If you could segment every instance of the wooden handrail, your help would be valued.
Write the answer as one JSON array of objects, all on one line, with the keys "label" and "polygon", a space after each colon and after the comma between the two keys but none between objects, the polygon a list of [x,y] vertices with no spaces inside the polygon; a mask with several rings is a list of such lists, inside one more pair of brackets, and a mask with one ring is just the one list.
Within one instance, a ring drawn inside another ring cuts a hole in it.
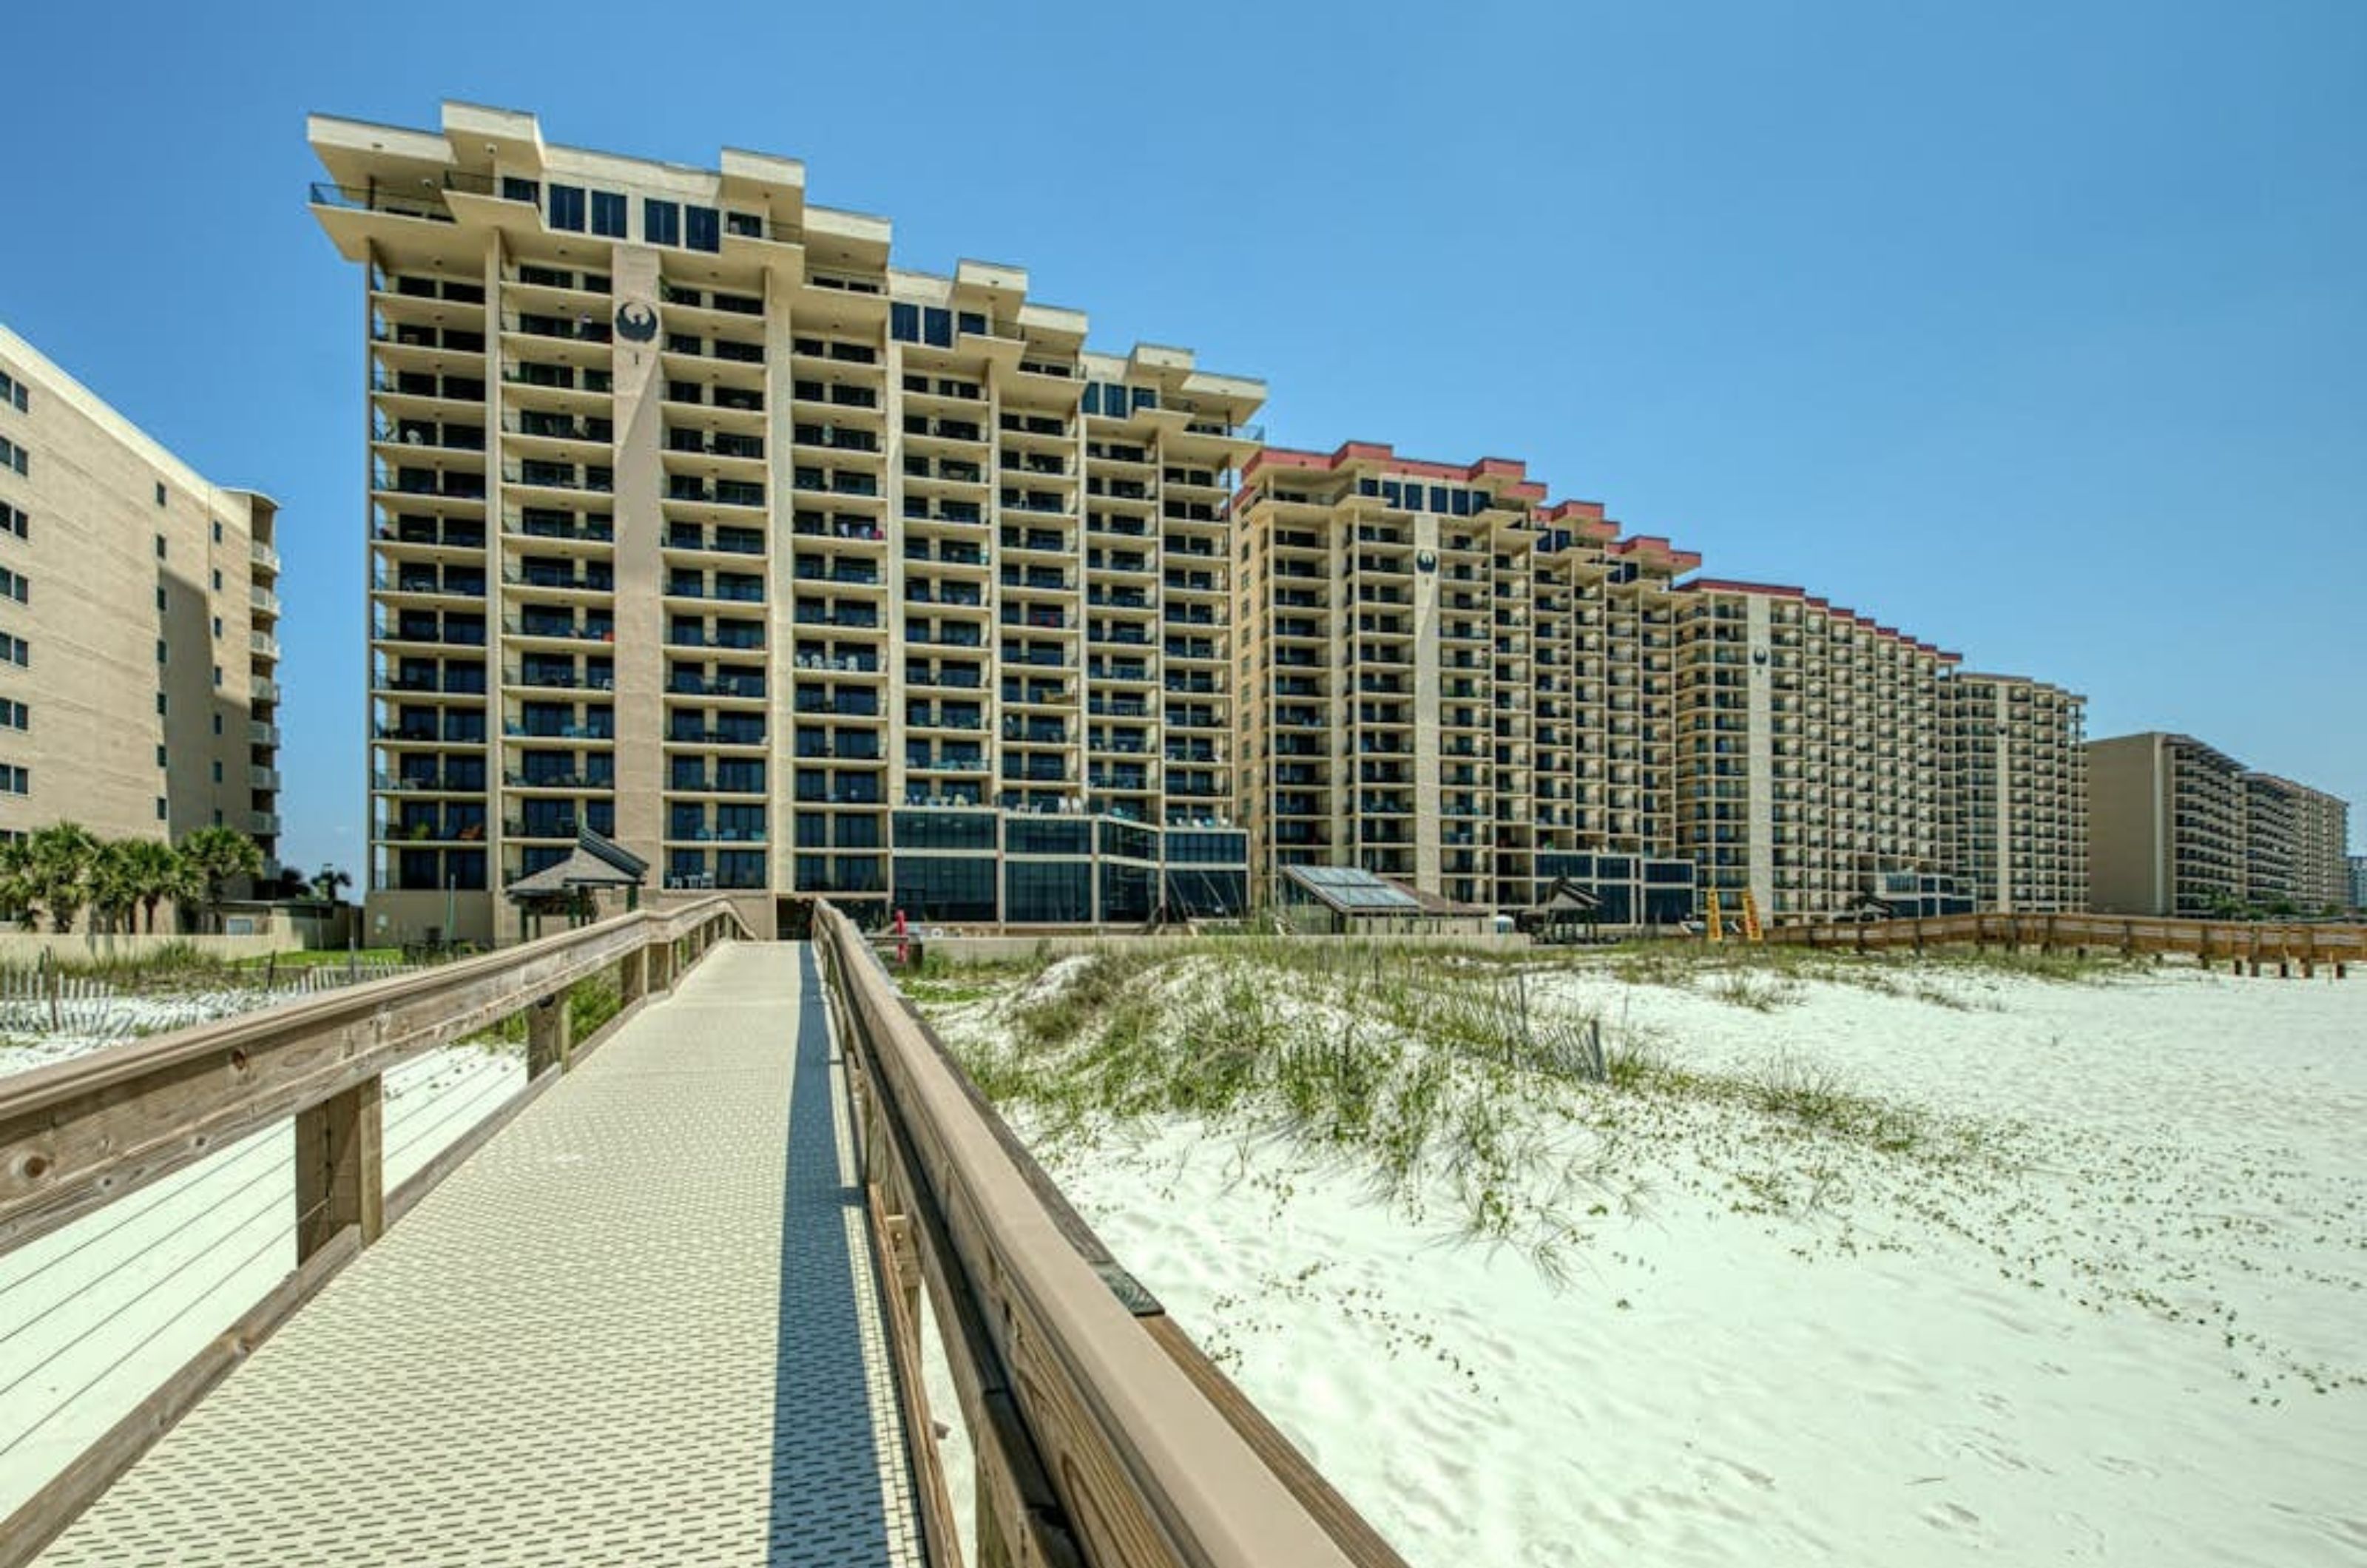
[{"label": "wooden handrail", "polygon": [[909,1299],[926,1284],[979,1459],[978,1561],[1134,1568],[1250,1568],[1253,1564],[1402,1566],[1399,1559],[1103,1253],[894,987],[861,932],[838,910],[817,901],[814,925],[855,1075],[863,1150],[877,1225],[900,1256],[883,1262]]},{"label": "wooden handrail", "polygon": [[[727,899],[717,897],[677,908],[638,911],[526,944],[184,1030],[0,1079],[0,1255],[118,1200],[274,1122],[342,1100],[346,1115],[375,1123],[375,1105],[360,1103],[388,1067],[561,993],[577,980],[612,965],[623,965],[629,992],[649,984],[651,966],[670,976],[677,944],[705,942],[727,924],[743,935],[746,928]],[[529,1067],[538,1070],[563,1021],[548,1007],[536,1017]],[[362,1151],[338,1143],[321,1156],[336,1172]],[[341,1218],[363,1224],[366,1240],[374,1239],[377,1216],[345,1212]],[[376,1190],[377,1174],[348,1177]],[[299,1147],[300,1177],[312,1152]],[[335,1143],[334,1128],[316,1129]]]},{"label": "wooden handrail", "polygon": [[2343,965],[2367,959],[2367,926],[2334,923],[2233,921],[2080,913],[1988,913],[1859,922],[1833,922],[1772,927],[1770,941],[1814,947],[1840,946],[1857,950],[1963,944],[2110,950],[2132,956],[2141,953],[2180,953],[2203,958],[2313,965],[2323,961]]}]

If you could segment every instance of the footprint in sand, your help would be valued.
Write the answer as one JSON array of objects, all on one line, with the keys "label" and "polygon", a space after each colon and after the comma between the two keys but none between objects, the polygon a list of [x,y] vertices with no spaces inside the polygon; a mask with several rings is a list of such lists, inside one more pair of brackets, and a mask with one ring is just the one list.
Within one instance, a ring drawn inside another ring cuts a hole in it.
[{"label": "footprint in sand", "polygon": [[2112,1473],[2148,1480],[2158,1479],[2158,1470],[2141,1461],[2110,1454],[2101,1454],[2094,1457],[2093,1462],[2099,1468]]},{"label": "footprint in sand", "polygon": [[1929,1506],[1920,1511],[1920,1517],[1934,1529],[1952,1534],[1976,1534],[1982,1531],[1982,1521],[1977,1514],[1955,1503],[1942,1502]]},{"label": "footprint in sand", "polygon": [[1943,1459],[1968,1456],[2000,1473],[2027,1472],[2031,1467],[2002,1436],[1984,1428],[1970,1427],[1948,1427],[1936,1429],[1925,1445],[1928,1450]]}]

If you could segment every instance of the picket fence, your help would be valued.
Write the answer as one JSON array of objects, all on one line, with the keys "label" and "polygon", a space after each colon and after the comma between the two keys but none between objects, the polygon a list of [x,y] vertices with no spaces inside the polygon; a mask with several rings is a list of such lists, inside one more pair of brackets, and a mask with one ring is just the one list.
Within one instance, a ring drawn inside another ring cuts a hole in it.
[{"label": "picket fence", "polygon": [[110,1043],[192,1026],[348,986],[415,972],[425,965],[368,961],[348,964],[293,966],[210,979],[200,990],[162,992],[122,989],[104,979],[48,970],[0,970],[0,1035],[22,1037],[64,1035]]}]

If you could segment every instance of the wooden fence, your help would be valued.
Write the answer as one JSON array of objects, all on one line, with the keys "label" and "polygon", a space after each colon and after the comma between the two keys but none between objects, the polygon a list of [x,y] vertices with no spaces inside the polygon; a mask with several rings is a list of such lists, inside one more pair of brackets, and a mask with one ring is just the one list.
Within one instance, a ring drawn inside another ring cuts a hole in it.
[{"label": "wooden fence", "polygon": [[334,965],[314,964],[202,975],[202,983],[173,991],[126,988],[101,977],[66,974],[57,970],[0,969],[0,1036],[68,1035],[108,1043],[187,1028],[283,1002],[415,972],[423,965],[357,962]]},{"label": "wooden fence", "polygon": [[817,903],[813,927],[854,1084],[859,1141],[889,1330],[916,1466],[928,1560],[935,1565],[960,1562],[921,1380],[920,1291],[926,1289],[977,1457],[976,1562],[982,1565],[1090,1565],[1093,1568],[1246,1568],[1252,1563],[1404,1568],[1399,1558],[1116,1262],[979,1095],[891,981],[864,935],[834,908]]},{"label": "wooden fence", "polygon": [[[104,1207],[261,1129],[294,1117],[296,1269],[265,1299],[0,1526],[0,1568],[27,1562],[337,1270],[557,1078],[578,1052],[590,1049],[723,937],[750,934],[729,901],[714,897],[671,910],[640,910],[527,944],[363,984],[0,1078],[0,1255]],[[397,1065],[522,1011],[528,1018],[527,1087],[392,1192],[385,1190],[381,1144],[382,1075]],[[615,970],[625,1005],[594,1040],[573,1043],[567,989],[577,981]]]},{"label": "wooden fence", "polygon": [[1863,951],[1959,945],[2009,949],[2036,948],[2044,952],[2116,953],[2130,957],[2161,954],[2190,955],[2207,965],[2227,963],[2239,972],[2314,975],[2320,964],[2345,976],[2350,964],[2367,961],[2367,925],[2237,922],[2085,914],[1981,914],[1933,918],[1780,927],[1769,933],[1771,941],[1789,944]]}]

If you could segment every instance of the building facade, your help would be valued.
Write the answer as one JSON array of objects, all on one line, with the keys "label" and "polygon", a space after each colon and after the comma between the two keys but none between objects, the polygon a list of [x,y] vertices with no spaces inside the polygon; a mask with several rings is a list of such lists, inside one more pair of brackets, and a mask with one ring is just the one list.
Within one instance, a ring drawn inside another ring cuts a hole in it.
[{"label": "building facade", "polygon": [[371,524],[372,924],[388,936],[451,922],[459,937],[495,938],[499,886],[565,855],[584,826],[662,867],[665,890],[733,892],[765,931],[789,896],[827,894],[872,919],[894,906],[921,920],[1069,925],[1242,910],[1247,841],[1231,819],[1231,484],[1256,445],[1260,382],[1201,371],[1189,351],[1145,345],[1122,357],[1086,351],[1083,315],[1030,300],[1022,269],[965,262],[948,277],[892,268],[886,220],[808,204],[800,164],[733,151],[701,171],[546,144],[533,116],[447,104],[437,133],[315,118],[311,141],[331,178],[312,193],[318,220],[366,276]]},{"label": "building facade", "polygon": [[1121,356],[1087,348],[1084,316],[1031,300],[1020,268],[965,261],[946,276],[892,266],[887,221],[808,204],[798,163],[731,151],[703,171],[547,144],[533,116],[449,104],[436,132],[314,118],[315,217],[366,280],[370,530],[371,905],[377,935],[504,936],[500,888],[563,857],[588,827],[662,869],[665,892],[730,891],[765,930],[800,896],[828,895],[862,918],[1016,926],[1122,925],[1265,904],[1289,865],[1354,865],[1453,903],[1520,910],[1570,885],[1612,925],[1689,919],[1705,888],[1774,919],[1845,912],[1899,877],[2025,908],[2076,907],[2083,863],[2078,698],[2008,676],[1956,688],[1953,656],[1801,591],[1695,577],[1700,557],[1547,493],[1517,462],[1435,463],[1366,442],[1315,452],[1263,446],[1260,381],[1203,371],[1188,351],[1144,344]]},{"label": "building facade", "polygon": [[2367,855],[2354,855],[2348,856],[2349,908],[2354,914],[2367,914]]},{"label": "building facade", "polygon": [[2092,906],[2105,912],[2203,918],[2247,910],[2313,913],[2343,907],[2348,896],[2343,860],[2348,835],[2347,803],[2322,791],[2254,771],[2189,735],[2148,732],[2089,743],[2088,753],[2093,811],[2090,863]]},{"label": "building facade", "polygon": [[2087,750],[2083,740],[2084,698],[2054,685],[2017,676],[1954,671],[1942,684],[1943,819],[1954,848],[1948,858],[1963,892],[1977,909],[2003,912],[2075,912],[2089,908]]},{"label": "building facade", "polygon": [[274,547],[277,505],[264,494],[212,484],[5,326],[0,326],[0,834],[15,837],[64,818],[107,839],[177,839],[200,826],[225,825],[255,836],[270,863],[277,851],[278,558]]}]

